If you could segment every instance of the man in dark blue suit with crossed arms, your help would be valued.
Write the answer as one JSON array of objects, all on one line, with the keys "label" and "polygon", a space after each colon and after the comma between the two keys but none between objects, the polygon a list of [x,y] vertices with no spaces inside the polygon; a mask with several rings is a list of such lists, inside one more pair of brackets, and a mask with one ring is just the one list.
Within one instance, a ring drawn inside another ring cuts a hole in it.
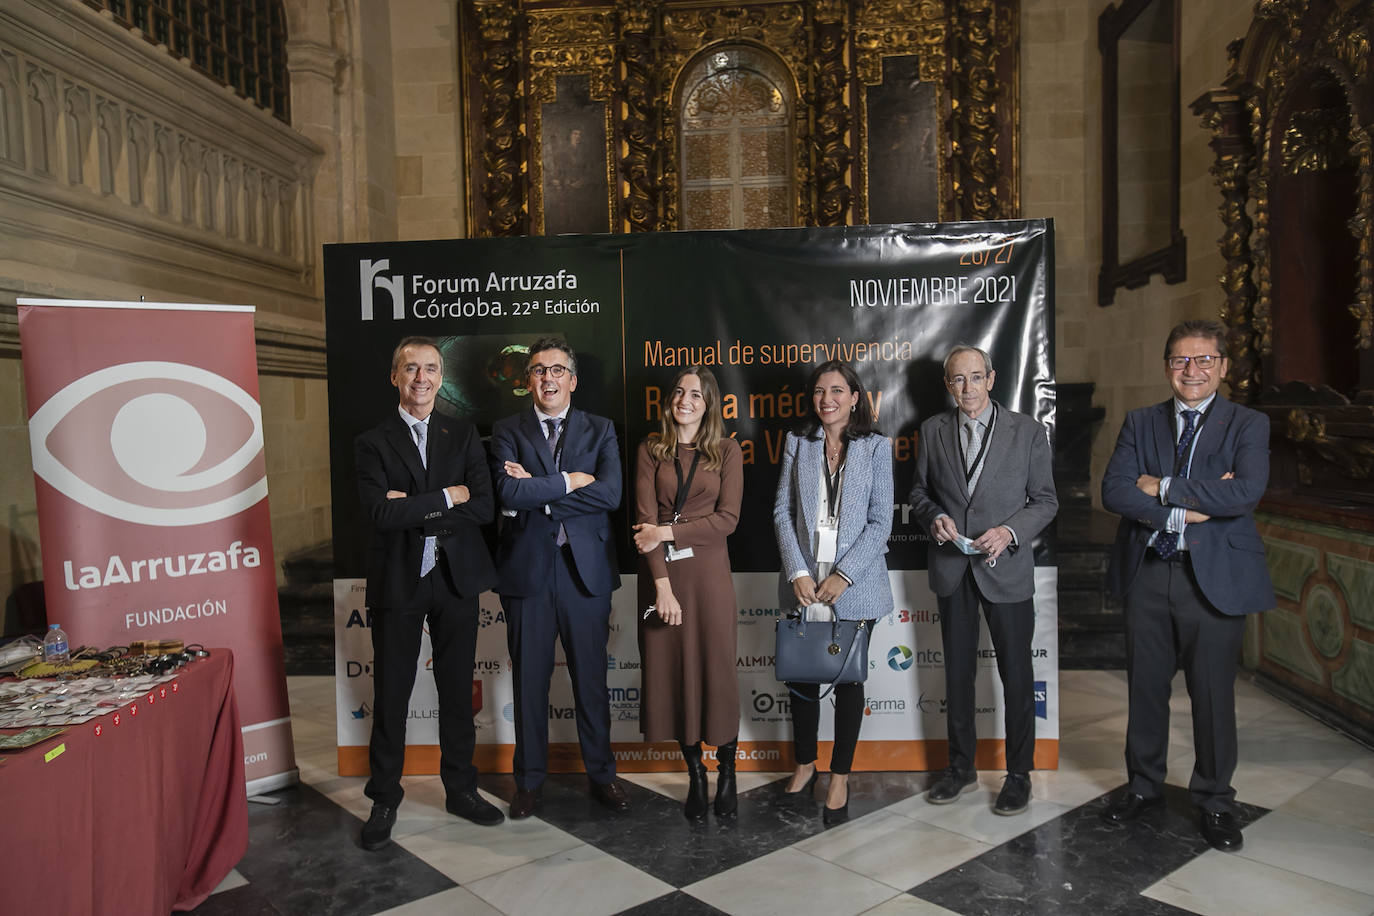
[{"label": "man in dark blue suit with crossed arms", "polygon": [[548,765],[548,693],[555,662],[555,638],[562,641],[573,689],[580,747],[593,798],[615,811],[629,808],[628,792],[618,779],[610,745],[610,714],[606,677],[611,593],[620,583],[609,513],[620,504],[622,485],[620,453],[612,422],[571,407],[571,396],[577,386],[576,355],[562,338],[543,338],[531,345],[527,372],[533,408],[495,423],[491,442],[492,468],[501,513],[497,588],[506,614],[509,651],[513,664],[516,743],[514,755],[515,794],[509,810],[513,820],[530,816],[537,808]]},{"label": "man in dark blue suit with crossed arms", "polygon": [[1234,404],[1217,393],[1229,367],[1224,326],[1214,321],[1196,320],[1181,323],[1171,331],[1164,350],[1165,374],[1175,395],[1168,401],[1128,413],[1103,480],[1103,507],[1122,516],[1108,571],[1108,591],[1124,598],[1129,706],[1126,753],[1129,784],[1101,814],[1112,823],[1131,821],[1163,802],[1162,788],[1166,773],[1171,679],[1182,662],[1192,707],[1195,764],[1188,788],[1201,813],[1201,833],[1216,850],[1238,851],[1243,837],[1234,816],[1232,779],[1238,758],[1233,687],[1246,614],[1271,609],[1276,602],[1253,513],[1266,488],[1269,469],[1269,423],[1265,414]]}]

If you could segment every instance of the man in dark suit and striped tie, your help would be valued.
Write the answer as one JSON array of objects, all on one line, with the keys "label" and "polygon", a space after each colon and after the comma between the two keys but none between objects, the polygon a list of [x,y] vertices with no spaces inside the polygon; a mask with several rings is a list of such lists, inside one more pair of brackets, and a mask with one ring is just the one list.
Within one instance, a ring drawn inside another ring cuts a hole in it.
[{"label": "man in dark suit and striped tie", "polygon": [[593,797],[614,811],[629,808],[629,795],[617,776],[610,744],[609,698],[606,677],[611,593],[620,583],[609,513],[620,504],[622,485],[620,451],[611,421],[571,407],[571,396],[577,386],[576,354],[562,338],[541,338],[531,346],[527,371],[533,406],[494,424],[491,461],[501,515],[497,565],[513,669],[516,742],[513,764],[516,790],[509,809],[513,820],[530,816],[537,809],[548,768],[548,695],[555,659],[555,640],[563,645],[576,708],[576,722],[582,757]]},{"label": "man in dark suit and striped tie", "polygon": [[449,812],[481,825],[501,824],[504,814],[477,794],[477,769],[471,764],[475,740],[472,701],[472,677],[478,627],[478,596],[496,583],[495,570],[479,527],[494,518],[492,487],[484,450],[474,425],[433,410],[442,382],[443,358],[436,344],[426,337],[407,337],[394,350],[390,380],[400,393],[398,410],[354,441],[360,503],[372,529],[367,559],[366,601],[372,616],[374,702],[369,756],[370,776],[364,793],[375,802],[360,839],[364,849],[377,850],[388,843],[401,798],[407,712],[415,678],[423,627],[428,623],[439,708],[440,772]]},{"label": "man in dark suit and striped tie", "polygon": [[1129,784],[1101,814],[1112,823],[1130,822],[1161,803],[1166,771],[1171,680],[1182,662],[1192,707],[1195,762],[1188,788],[1201,813],[1201,833],[1215,849],[1234,852],[1242,847],[1242,834],[1234,818],[1232,777],[1238,760],[1233,687],[1246,614],[1273,608],[1275,602],[1262,543],[1252,514],[1268,484],[1269,424],[1265,414],[1234,404],[1217,392],[1229,368],[1225,328],[1216,321],[1196,320],[1180,323],[1170,333],[1164,349],[1165,374],[1175,395],[1165,402],[1132,411],[1126,417],[1103,480],[1103,507],[1122,516],[1108,571],[1108,591],[1124,598],[1129,706],[1126,753]]}]

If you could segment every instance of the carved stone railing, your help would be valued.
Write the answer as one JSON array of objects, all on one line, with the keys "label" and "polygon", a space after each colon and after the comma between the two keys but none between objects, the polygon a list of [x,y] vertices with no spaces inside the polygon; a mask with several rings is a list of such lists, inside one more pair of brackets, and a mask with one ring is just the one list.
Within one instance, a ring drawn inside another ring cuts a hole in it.
[{"label": "carved stone railing", "polygon": [[[313,224],[312,183],[322,150],[264,110],[232,93],[104,15],[72,0],[15,0],[0,7],[0,246],[12,252],[5,256],[39,270],[9,282],[7,293],[33,291],[64,295],[96,291],[82,288],[115,270],[122,295],[138,287],[193,296],[216,292],[276,311],[310,317],[316,299],[317,246]],[[44,268],[70,271],[71,281],[41,273]],[[68,263],[51,263],[55,251]]]}]

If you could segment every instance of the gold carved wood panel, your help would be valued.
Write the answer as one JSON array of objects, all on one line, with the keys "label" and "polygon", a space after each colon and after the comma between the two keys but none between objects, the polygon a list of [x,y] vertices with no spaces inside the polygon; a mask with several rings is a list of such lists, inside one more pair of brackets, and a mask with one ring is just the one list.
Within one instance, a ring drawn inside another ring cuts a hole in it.
[{"label": "gold carved wood panel", "polygon": [[768,202],[767,224],[838,225],[869,222],[876,199],[884,222],[1011,218],[1019,215],[1017,72],[1019,0],[758,0],[730,3],[672,0],[460,0],[461,71],[469,226],[474,236],[566,231],[651,231],[683,228],[684,154],[685,80],[713,54],[741,53],[777,62],[769,71],[789,106],[785,124],[775,123],[735,138],[735,159],[787,164],[781,183],[737,170],[730,219],[739,226],[741,195]]}]

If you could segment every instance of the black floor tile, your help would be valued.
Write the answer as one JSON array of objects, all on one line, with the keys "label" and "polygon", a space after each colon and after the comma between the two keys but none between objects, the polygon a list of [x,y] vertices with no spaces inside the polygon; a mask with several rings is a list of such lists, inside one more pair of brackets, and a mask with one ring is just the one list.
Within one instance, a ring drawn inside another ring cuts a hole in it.
[{"label": "black floor tile", "polygon": [[[249,805],[249,850],[236,868],[250,884],[209,898],[195,913],[274,913],[283,916],[341,916],[345,914],[374,913],[452,888],[455,883],[394,843],[372,853],[361,849],[358,837],[362,822],[309,786],[298,785],[271,794],[282,801],[276,805]],[[242,903],[242,908],[224,909],[226,904]]]},{"label": "black floor tile", "polygon": [[[1076,808],[910,890],[913,895],[965,916],[1022,916],[1026,914],[1068,914],[1174,916],[1190,912],[1139,895],[1142,891],[1211,848],[1199,833],[1198,815],[1185,788],[1165,786],[1166,806],[1146,813],[1137,821],[1123,825],[1106,824],[1098,817],[1110,794]],[[1267,809],[1237,803],[1237,819],[1243,828],[1267,813]]]}]

